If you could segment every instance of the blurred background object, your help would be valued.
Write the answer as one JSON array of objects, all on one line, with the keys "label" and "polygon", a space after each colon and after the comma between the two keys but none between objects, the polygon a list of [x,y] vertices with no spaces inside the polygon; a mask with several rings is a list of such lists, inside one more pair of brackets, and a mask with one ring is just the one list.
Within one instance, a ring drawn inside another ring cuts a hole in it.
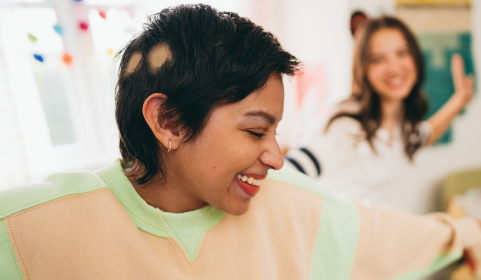
[{"label": "blurred background object", "polygon": [[[430,105],[427,117],[433,115],[449,98],[453,92],[454,88],[451,77],[450,70],[450,58],[455,53],[460,54],[465,62],[466,74],[474,74],[473,55],[471,49],[472,34],[471,29],[472,15],[471,10],[470,1],[423,1],[397,0],[397,13],[400,18],[409,23],[412,29],[417,33],[417,37],[421,46],[425,60],[425,64],[427,77],[424,87]],[[453,132],[449,131],[439,141],[439,143],[447,143],[451,141]]]},{"label": "blurred background object", "polygon": [[[82,1],[66,0],[0,0],[0,189],[41,180],[51,173],[59,170],[94,169],[110,163],[118,155],[118,136],[114,116],[114,95],[116,72],[113,56],[142,26],[148,14],[159,12],[162,8],[186,2],[173,0],[86,0]],[[430,73],[440,73],[440,79],[425,84],[435,87],[452,80],[441,78],[447,66],[442,60],[449,52],[460,51],[472,63],[469,69],[474,70],[478,78],[481,67],[481,1],[441,1],[448,4],[439,5],[439,1],[353,0],[326,1],[302,0],[295,1],[281,0],[212,0],[203,2],[221,10],[231,10],[251,19],[276,35],[285,48],[304,62],[304,75],[285,81],[286,96],[284,117],[278,128],[278,141],[282,148],[295,147],[299,140],[320,123],[324,122],[331,108],[351,93],[351,67],[353,40],[351,33],[351,18],[356,11],[362,11],[366,17],[374,17],[384,14],[399,15],[415,31],[431,66]],[[407,174],[376,194],[375,199],[419,214],[442,209],[441,196],[444,177],[458,170],[481,166],[481,99],[476,95],[463,115],[455,121],[451,132],[444,143],[420,152]],[[448,97],[441,94],[429,97],[432,111]],[[433,28],[444,25],[442,31]],[[440,38],[433,36],[440,31]],[[435,42],[444,42],[442,46]]]},{"label": "blurred background object", "polygon": [[[178,1],[87,0],[83,1],[65,0],[0,0],[0,189],[6,188],[41,180],[51,173],[59,170],[94,169],[109,163],[118,156],[118,135],[114,115],[114,90],[117,77],[114,54],[140,30],[148,15],[157,12],[166,7],[183,3]],[[226,10],[242,10],[244,4],[236,4],[232,1],[210,1],[213,6]]]},{"label": "blurred background object", "polygon": [[356,11],[352,13],[350,20],[350,27],[351,33],[354,37],[356,33],[362,26],[363,26],[364,22],[368,19],[366,14],[364,12],[360,11]]},{"label": "blurred background object", "polygon": [[[448,213],[455,218],[461,218],[467,216],[476,218],[481,220],[481,169],[475,169],[451,174],[445,180],[443,188],[443,197]],[[455,268],[451,276],[451,280],[476,280],[481,279],[481,247],[469,249],[466,254],[465,260],[460,266]]]}]

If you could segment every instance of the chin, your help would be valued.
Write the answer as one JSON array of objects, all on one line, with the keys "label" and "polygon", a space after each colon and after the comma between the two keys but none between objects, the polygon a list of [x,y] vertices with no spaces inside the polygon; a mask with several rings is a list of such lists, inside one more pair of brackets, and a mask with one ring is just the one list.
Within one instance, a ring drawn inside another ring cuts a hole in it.
[{"label": "chin", "polygon": [[226,209],[218,209],[235,216],[239,216],[245,214],[249,208],[249,202],[245,203],[241,203],[234,206],[235,205],[228,205],[224,208]]},{"label": "chin", "polygon": [[398,101],[402,101],[408,97],[410,93],[410,90],[402,89],[404,90],[401,90],[394,92],[391,91],[390,93],[386,95],[386,99],[388,100],[392,100],[392,101],[396,100]]},{"label": "chin", "polygon": [[412,91],[408,90],[406,91],[405,91],[399,94],[399,99],[402,100],[406,99],[410,94],[411,92]]}]

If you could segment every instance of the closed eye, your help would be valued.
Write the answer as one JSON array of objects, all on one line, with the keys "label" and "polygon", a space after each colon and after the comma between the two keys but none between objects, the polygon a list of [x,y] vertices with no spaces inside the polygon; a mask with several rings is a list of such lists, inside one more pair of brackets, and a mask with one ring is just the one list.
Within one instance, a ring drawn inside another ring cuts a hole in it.
[{"label": "closed eye", "polygon": [[408,50],[403,50],[397,53],[399,54],[397,55],[401,56],[405,56],[410,54],[410,51]]},{"label": "closed eye", "polygon": [[262,133],[258,133],[250,131],[246,131],[249,133],[254,136],[258,137],[260,139],[267,134]]},{"label": "closed eye", "polygon": [[380,63],[382,62],[382,58],[378,57],[371,57],[373,58],[369,58],[369,63],[376,64]]}]

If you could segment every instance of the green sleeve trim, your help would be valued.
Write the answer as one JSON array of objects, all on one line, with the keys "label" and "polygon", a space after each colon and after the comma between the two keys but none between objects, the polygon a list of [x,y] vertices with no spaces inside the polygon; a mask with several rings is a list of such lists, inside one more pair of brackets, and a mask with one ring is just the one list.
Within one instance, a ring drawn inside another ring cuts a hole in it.
[{"label": "green sleeve trim", "polygon": [[431,264],[429,268],[422,270],[413,271],[402,275],[392,279],[393,280],[414,280],[421,279],[432,274],[445,267],[453,262],[457,260],[462,256],[462,252],[454,252],[456,253],[442,254],[438,255]]},{"label": "green sleeve trim", "polygon": [[2,219],[0,222],[0,279],[20,280],[24,280],[21,270],[8,234],[7,228],[4,220]]},{"label": "green sleeve trim", "polygon": [[324,200],[328,200],[336,204],[343,205],[352,204],[355,208],[354,202],[350,199],[342,195],[335,194],[325,188],[313,179],[312,178],[297,171],[292,170],[285,168],[287,169],[275,170],[269,170],[267,178],[268,179],[281,182],[307,191],[319,196]]},{"label": "green sleeve trim", "polygon": [[311,263],[310,279],[323,279],[342,280],[349,279],[357,250],[360,227],[359,216],[356,207],[353,202],[342,205],[336,205],[329,201],[325,201],[322,208],[322,213],[321,222],[318,235],[315,243],[314,252]]},{"label": "green sleeve trim", "polygon": [[103,181],[93,172],[83,171],[85,172],[59,173],[51,175],[43,182],[38,184],[34,184],[11,188],[0,192],[0,219],[2,219],[16,213],[65,196],[86,193],[107,187]]},{"label": "green sleeve trim", "polygon": [[274,180],[300,188],[322,197],[322,208],[321,221],[315,243],[311,262],[310,275],[311,280],[318,279],[341,280],[349,279],[354,261],[359,239],[360,227],[360,220],[358,211],[354,201],[342,196],[336,196],[320,186],[313,179],[298,172],[284,170],[278,171],[269,171],[268,179]]}]

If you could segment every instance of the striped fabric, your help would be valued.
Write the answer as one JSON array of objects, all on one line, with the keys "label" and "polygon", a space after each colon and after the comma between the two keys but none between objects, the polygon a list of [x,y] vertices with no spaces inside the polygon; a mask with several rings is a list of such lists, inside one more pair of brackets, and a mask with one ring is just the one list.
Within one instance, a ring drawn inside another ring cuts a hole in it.
[{"label": "striped fabric", "polygon": [[[307,144],[302,147],[290,150],[286,155],[285,158],[286,165],[293,169],[295,169],[313,178],[316,178],[320,176],[322,172],[321,164],[322,160],[322,156],[319,152],[315,153],[320,149],[315,145],[319,143],[318,139],[328,137],[323,132],[324,130],[322,129],[312,137],[312,141],[308,141]],[[421,122],[414,134],[409,137],[410,145],[411,145],[417,148],[424,146],[431,133],[431,126],[426,122]],[[353,136],[346,134],[346,138]]]},{"label": "striped fabric", "polygon": [[317,158],[315,154],[311,152],[308,148],[303,147],[301,148],[289,151],[289,154],[285,158],[287,163],[299,171],[311,177],[318,177],[321,173],[321,167],[319,159]]}]

